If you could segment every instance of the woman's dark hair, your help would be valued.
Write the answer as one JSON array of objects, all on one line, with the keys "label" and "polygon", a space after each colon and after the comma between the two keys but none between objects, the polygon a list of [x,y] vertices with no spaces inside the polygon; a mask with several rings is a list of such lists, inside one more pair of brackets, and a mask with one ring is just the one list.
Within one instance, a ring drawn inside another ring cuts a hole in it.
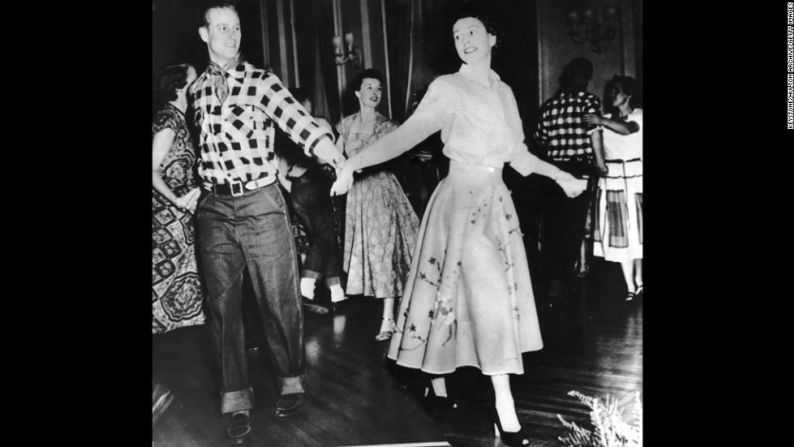
[{"label": "woman's dark hair", "polygon": [[463,3],[458,6],[451,15],[451,20],[448,29],[451,31],[457,21],[466,18],[474,18],[483,23],[487,33],[496,36],[496,44],[494,50],[500,45],[502,37],[502,31],[494,15],[492,14],[490,9],[476,2]]},{"label": "woman's dark hair", "polygon": [[611,102],[610,95],[613,89],[619,89],[626,95],[631,97],[630,100],[629,105],[632,109],[634,108],[641,107],[641,95],[635,79],[631,77],[627,76],[614,75],[605,85],[604,90],[604,98],[603,102],[606,113],[617,113]]},{"label": "woman's dark hair", "polygon": [[177,99],[177,90],[182,89],[187,83],[188,69],[192,66],[186,63],[169,65],[162,69],[159,74],[156,81],[154,95],[154,101],[155,109],[159,109],[168,102]]},{"label": "woman's dark hair", "polygon": [[356,92],[360,90],[364,79],[377,79],[383,86],[384,82],[384,78],[382,74],[379,70],[372,68],[368,68],[363,71],[357,75],[352,85],[353,89],[352,91]]}]

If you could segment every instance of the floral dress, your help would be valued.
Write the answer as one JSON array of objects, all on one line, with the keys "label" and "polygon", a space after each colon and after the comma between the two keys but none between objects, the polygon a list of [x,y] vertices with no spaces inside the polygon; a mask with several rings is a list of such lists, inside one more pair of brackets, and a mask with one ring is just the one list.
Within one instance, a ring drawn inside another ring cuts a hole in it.
[{"label": "floral dress", "polygon": [[[359,174],[347,195],[346,206],[343,268],[347,274],[346,292],[351,295],[363,295],[378,298],[390,298],[402,296],[404,289],[404,283],[410,267],[419,223],[419,219],[394,174],[377,168]],[[338,133],[344,138],[344,151],[348,158],[360,152],[370,144],[397,127],[395,123],[378,113],[373,134],[364,134],[353,131],[353,124],[360,119],[360,112],[344,118],[337,126]]]},{"label": "floral dress", "polygon": [[[205,316],[202,310],[203,294],[197,270],[194,242],[194,216],[177,208],[167,199],[152,187],[152,334],[163,333],[182,327],[204,324]],[[152,128],[152,136],[166,128],[173,129],[176,134],[172,145],[160,166],[160,176],[176,196],[182,196],[195,186],[194,170],[196,156],[182,112],[169,103],[156,115]]]},{"label": "floral dress", "polygon": [[447,374],[462,366],[475,366],[487,375],[523,372],[522,353],[541,349],[542,343],[527,260],[515,208],[511,196],[502,179],[502,168],[507,161],[524,176],[533,170],[537,158],[528,152],[516,103],[511,89],[491,70],[488,86],[469,77],[464,64],[458,73],[439,77],[432,83],[417,110],[395,134],[393,138],[418,142],[440,129],[446,157],[450,158],[449,174],[440,182],[430,198],[420,227],[415,254],[398,315],[396,331],[391,340],[388,356],[400,365],[419,369],[432,374]]}]

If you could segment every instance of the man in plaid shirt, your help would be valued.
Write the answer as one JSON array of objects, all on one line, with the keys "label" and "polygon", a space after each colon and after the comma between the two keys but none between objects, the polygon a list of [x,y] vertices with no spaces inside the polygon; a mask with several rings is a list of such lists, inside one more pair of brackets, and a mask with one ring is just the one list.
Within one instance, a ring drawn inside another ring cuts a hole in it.
[{"label": "man in plaid shirt", "polygon": [[284,198],[279,189],[273,147],[274,132],[277,125],[310,156],[315,156],[339,168],[345,159],[333,143],[333,135],[317,123],[289,93],[276,76],[238,59],[241,36],[239,17],[233,5],[227,3],[208,6],[205,12],[205,23],[199,29],[200,38],[207,43],[210,65],[196,80],[190,90],[195,113],[195,122],[200,130],[200,157],[199,171],[205,193],[197,208],[197,247],[208,294],[207,301],[214,347],[220,362],[221,390],[221,413],[230,415],[226,431],[233,444],[243,443],[251,431],[250,414],[253,404],[253,392],[248,379],[241,307],[241,295],[244,270],[248,270],[278,379],[280,396],[276,406],[276,416],[287,416],[297,411],[303,403],[304,390],[301,381],[304,367],[303,319],[296,251]]},{"label": "man in plaid shirt", "polygon": [[[584,115],[590,113],[601,114],[601,104],[598,96],[586,91],[593,74],[593,64],[586,58],[576,58],[566,66],[561,79],[561,86],[557,93],[542,105],[538,124],[533,138],[541,158],[580,178],[589,178],[591,186],[596,184],[597,176],[606,172],[600,127],[583,122]],[[549,281],[547,297],[549,307],[565,303],[568,293],[568,287],[574,276],[576,263],[585,234],[585,225],[593,188],[589,188],[578,197],[569,198],[558,186],[548,187],[544,198],[543,215],[544,220],[541,258]]]}]

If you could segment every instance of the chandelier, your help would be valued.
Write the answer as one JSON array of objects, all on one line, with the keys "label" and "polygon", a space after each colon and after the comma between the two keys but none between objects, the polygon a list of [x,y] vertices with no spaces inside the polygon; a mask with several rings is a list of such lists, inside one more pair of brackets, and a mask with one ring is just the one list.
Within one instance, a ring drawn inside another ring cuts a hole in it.
[{"label": "chandelier", "polygon": [[608,50],[610,44],[620,32],[620,10],[617,4],[611,2],[604,5],[600,8],[594,8],[588,7],[571,11],[568,15],[568,21],[569,35],[575,44],[581,44],[588,43],[591,50],[597,53],[602,53]]}]

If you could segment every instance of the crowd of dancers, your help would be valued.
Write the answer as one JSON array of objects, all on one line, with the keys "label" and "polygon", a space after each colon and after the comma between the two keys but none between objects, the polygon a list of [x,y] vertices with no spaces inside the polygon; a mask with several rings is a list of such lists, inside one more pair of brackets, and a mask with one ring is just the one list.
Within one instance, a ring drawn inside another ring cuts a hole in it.
[{"label": "crowd of dancers", "polygon": [[[358,294],[383,301],[383,314],[376,341],[389,341],[388,359],[427,373],[437,404],[451,407],[444,378],[461,366],[474,366],[491,379],[495,399],[489,415],[504,445],[528,445],[528,435],[517,418],[509,376],[524,373],[522,353],[543,349],[536,300],[519,217],[501,171],[506,163],[523,176],[534,174],[547,182],[541,256],[548,275],[549,306],[566,299],[588,226],[593,230],[593,254],[622,265],[630,300],[642,293],[642,111],[637,106],[638,89],[632,77],[616,76],[609,82],[604,102],[586,90],[594,72],[590,61],[573,59],[564,72],[559,91],[542,105],[536,131],[526,139],[513,92],[491,68],[492,50],[499,45],[497,26],[484,12],[465,8],[452,18],[451,37],[462,64],[457,72],[436,77],[406,122],[396,123],[376,111],[383,96],[383,76],[374,68],[362,71],[351,86],[360,109],[334,125],[314,115],[307,92],[287,89],[272,72],[255,67],[240,57],[241,27],[236,7],[224,3],[208,6],[198,34],[207,47],[210,65],[200,74],[189,64],[169,65],[158,75],[153,133],[153,334],[207,323],[221,374],[218,388],[229,441],[243,444],[250,434],[254,391],[248,378],[242,309],[243,277],[247,274],[274,367],[279,396],[273,411],[281,418],[299,412],[304,400],[303,303],[315,300],[318,284],[327,286],[333,304]],[[414,209],[395,174],[382,166],[439,131],[450,170],[420,209]],[[159,417],[171,398],[167,389],[153,382],[153,418]],[[309,240],[301,250],[293,227],[298,222]],[[342,210],[337,198],[347,196]]]}]

